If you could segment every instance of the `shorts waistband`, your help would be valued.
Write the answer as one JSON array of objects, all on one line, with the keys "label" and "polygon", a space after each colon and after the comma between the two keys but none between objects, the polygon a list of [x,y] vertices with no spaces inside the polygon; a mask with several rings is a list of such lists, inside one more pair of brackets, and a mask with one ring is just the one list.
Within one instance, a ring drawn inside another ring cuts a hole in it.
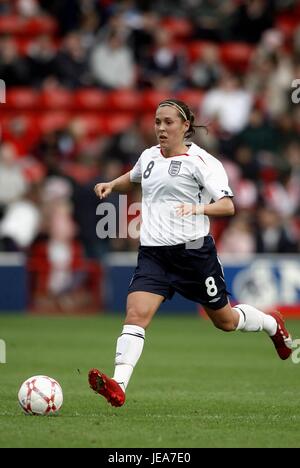
[{"label": "shorts waistband", "polygon": [[212,236],[210,235],[206,235],[208,236],[201,237],[195,240],[185,242],[185,243],[171,245],[167,245],[157,246],[156,245],[150,246],[144,246],[140,245],[140,248],[146,249],[149,248],[153,249],[153,248],[161,250],[172,249],[185,249],[187,244],[189,245],[194,243],[201,242],[201,241],[204,242],[205,240],[212,239]]}]

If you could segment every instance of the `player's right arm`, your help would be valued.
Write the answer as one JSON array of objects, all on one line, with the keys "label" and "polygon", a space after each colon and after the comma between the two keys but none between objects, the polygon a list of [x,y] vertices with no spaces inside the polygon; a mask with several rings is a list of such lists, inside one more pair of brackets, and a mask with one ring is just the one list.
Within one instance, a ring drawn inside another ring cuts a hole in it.
[{"label": "player's right arm", "polygon": [[110,182],[106,182],[98,183],[94,188],[94,190],[97,196],[101,199],[103,199],[107,197],[110,193],[114,191],[124,193],[130,192],[129,191],[136,185],[131,181],[130,176],[130,171],[115,179]]},{"label": "player's right arm", "polygon": [[142,164],[141,159],[144,153],[144,151],[132,169],[123,175],[117,178],[110,182],[100,183],[95,186],[94,190],[97,196],[101,199],[105,198],[113,191],[124,193],[126,193],[133,189],[136,184],[141,184],[142,176]]}]

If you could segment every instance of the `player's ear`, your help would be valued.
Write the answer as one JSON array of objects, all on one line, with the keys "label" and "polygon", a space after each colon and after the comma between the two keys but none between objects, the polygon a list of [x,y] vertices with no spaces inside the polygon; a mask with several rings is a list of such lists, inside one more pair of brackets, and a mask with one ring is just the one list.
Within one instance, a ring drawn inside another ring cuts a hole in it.
[{"label": "player's ear", "polygon": [[186,120],[184,123],[185,129],[185,133],[190,129],[191,123],[189,120]]}]

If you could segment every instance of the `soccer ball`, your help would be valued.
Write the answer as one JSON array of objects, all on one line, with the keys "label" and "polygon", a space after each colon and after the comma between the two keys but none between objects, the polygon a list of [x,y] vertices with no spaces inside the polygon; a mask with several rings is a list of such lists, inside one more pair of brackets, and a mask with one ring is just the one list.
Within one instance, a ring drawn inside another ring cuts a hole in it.
[{"label": "soccer ball", "polygon": [[24,412],[31,415],[47,415],[57,413],[61,407],[63,402],[63,395],[62,388],[56,380],[50,377],[41,375],[33,376],[24,381],[19,390],[18,395],[18,400]]}]

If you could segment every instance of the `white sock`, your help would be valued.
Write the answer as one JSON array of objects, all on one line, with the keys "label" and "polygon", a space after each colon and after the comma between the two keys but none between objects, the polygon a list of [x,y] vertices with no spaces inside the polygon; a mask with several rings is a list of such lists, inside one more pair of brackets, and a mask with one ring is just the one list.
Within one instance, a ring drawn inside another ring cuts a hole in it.
[{"label": "white sock", "polygon": [[277,323],[275,319],[270,315],[266,314],[263,312],[250,305],[244,304],[239,304],[233,308],[239,313],[240,318],[236,330],[240,330],[246,332],[255,332],[263,330],[270,336],[275,335],[277,328]]},{"label": "white sock", "polygon": [[113,379],[118,382],[124,391],[128,384],[135,366],[141,356],[144,344],[145,330],[139,326],[133,325],[124,325],[121,335],[118,339],[117,344],[115,362],[115,369]]}]

